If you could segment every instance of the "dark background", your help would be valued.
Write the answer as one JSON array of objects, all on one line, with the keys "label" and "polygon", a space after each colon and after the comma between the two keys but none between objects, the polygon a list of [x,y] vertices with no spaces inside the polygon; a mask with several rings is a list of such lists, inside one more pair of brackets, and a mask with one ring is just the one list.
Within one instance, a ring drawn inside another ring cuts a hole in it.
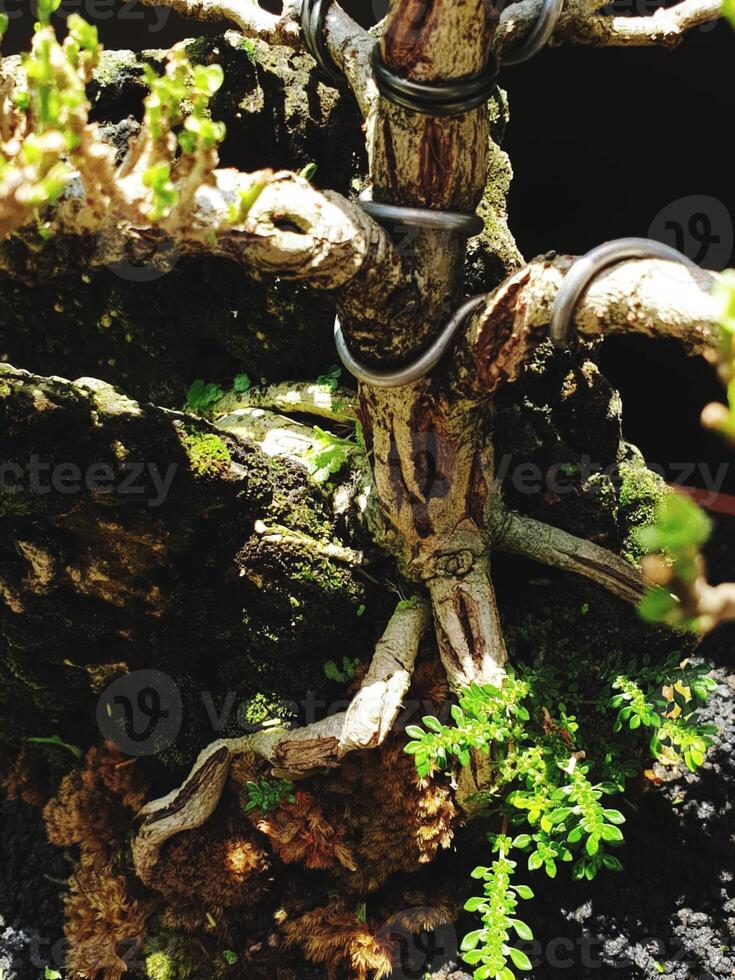
[{"label": "dark background", "polygon": [[[693,31],[675,52],[652,49],[548,49],[528,63],[506,69],[501,78],[510,98],[511,120],[506,142],[515,172],[511,201],[511,227],[526,257],[553,249],[578,254],[603,241],[627,235],[652,236],[667,240],[707,267],[719,269],[731,264],[735,197],[730,131],[735,113],[735,33],[723,22]],[[610,340],[604,347],[603,369],[624,397],[626,435],[643,449],[650,462],[705,461],[715,466],[727,457],[719,440],[703,432],[698,421],[702,406],[722,393],[711,370],[668,345],[627,338]],[[120,0],[63,0],[57,19],[75,10],[97,25],[106,48],[161,48],[185,37],[222,31],[228,24],[187,22],[168,10]],[[0,7],[11,17],[4,53],[22,51],[28,44],[34,20],[27,0],[0,0]],[[366,25],[385,11],[385,0],[352,0],[344,5]],[[623,0],[629,13],[651,13],[651,0]]]}]

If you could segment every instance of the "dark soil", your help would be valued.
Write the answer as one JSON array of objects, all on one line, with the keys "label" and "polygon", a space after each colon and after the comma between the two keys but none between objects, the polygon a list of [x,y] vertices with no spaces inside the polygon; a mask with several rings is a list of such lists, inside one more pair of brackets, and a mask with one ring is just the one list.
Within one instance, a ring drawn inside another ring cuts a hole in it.
[{"label": "dark soil", "polygon": [[5,980],[38,980],[47,965],[59,966],[63,961],[63,918],[61,901],[64,880],[69,876],[69,867],[60,850],[48,843],[40,809],[18,801],[3,801],[0,805],[0,976]]}]

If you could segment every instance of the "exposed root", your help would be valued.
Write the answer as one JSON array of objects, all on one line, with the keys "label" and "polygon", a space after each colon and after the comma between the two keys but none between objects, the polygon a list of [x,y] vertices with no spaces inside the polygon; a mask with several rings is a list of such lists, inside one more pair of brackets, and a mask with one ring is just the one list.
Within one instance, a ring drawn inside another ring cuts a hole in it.
[{"label": "exposed root", "polygon": [[398,715],[403,697],[408,689],[421,638],[429,622],[428,603],[417,599],[397,607],[376,649],[371,665],[353,701],[346,711],[293,731],[266,731],[236,739],[215,741],[201,752],[185,782],[163,798],[149,802],[137,813],[143,822],[132,843],[133,860],[139,877],[146,883],[152,879],[161,848],[168,839],[176,834],[202,826],[217,807],[225,785],[233,756],[249,751],[272,765],[275,774],[299,778],[319,769],[335,767],[348,752],[377,746],[384,740]]},{"label": "exposed root", "polygon": [[494,540],[494,545],[498,550],[525,556],[547,565],[574,572],[602,586],[618,597],[633,604],[637,604],[649,585],[640,570],[616,554],[589,541],[575,536],[553,526],[513,512],[507,512]]},{"label": "exposed root", "polygon": [[317,555],[352,566],[362,565],[364,560],[362,552],[331,542],[320,541],[302,532],[293,531],[279,525],[267,525],[261,521],[255,521],[254,531],[266,542],[277,544],[291,544]]},{"label": "exposed root", "polygon": [[435,618],[440,653],[451,690],[459,691],[474,683],[500,684],[504,677],[507,657],[494,590],[487,557],[474,558],[467,552],[468,569],[464,574],[455,572],[445,576],[440,575],[428,581]]}]

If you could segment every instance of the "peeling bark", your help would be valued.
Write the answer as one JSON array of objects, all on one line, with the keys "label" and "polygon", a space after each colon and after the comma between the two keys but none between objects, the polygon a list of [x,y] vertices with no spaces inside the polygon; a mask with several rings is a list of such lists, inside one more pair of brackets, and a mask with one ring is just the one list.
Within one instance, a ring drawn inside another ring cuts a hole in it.
[{"label": "peeling bark", "polygon": [[[715,351],[717,340],[717,307],[711,291],[717,277],[705,270],[695,271],[682,265],[658,260],[636,260],[619,264],[597,276],[578,303],[574,316],[574,325],[579,333],[588,337],[600,337],[616,333],[635,333],[650,337],[676,340],[691,354],[708,355]],[[486,306],[473,317],[456,351],[452,367],[452,377],[458,391],[472,398],[489,398],[501,385],[518,379],[532,352],[546,336],[552,305],[565,273],[574,261],[569,256],[536,259],[507,280],[488,296]]]}]

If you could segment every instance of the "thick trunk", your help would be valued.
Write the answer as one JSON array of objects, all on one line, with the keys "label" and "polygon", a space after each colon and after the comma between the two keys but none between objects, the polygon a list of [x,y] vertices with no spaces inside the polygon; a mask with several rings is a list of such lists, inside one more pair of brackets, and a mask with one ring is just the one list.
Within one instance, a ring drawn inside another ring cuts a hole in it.
[{"label": "thick trunk", "polygon": [[376,490],[379,517],[374,526],[375,537],[395,556],[405,577],[428,586],[432,600],[441,655],[451,685],[456,691],[474,681],[497,681],[506,657],[487,559],[487,530],[494,501],[494,467],[491,432],[485,412],[447,397],[435,383],[426,381],[394,390],[362,386],[360,393],[360,414]]}]

